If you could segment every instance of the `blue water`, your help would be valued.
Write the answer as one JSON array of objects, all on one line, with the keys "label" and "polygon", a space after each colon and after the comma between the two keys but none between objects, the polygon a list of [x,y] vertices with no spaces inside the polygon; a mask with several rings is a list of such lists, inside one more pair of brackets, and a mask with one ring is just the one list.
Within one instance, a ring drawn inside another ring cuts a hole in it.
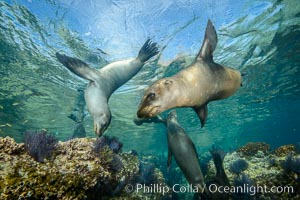
[{"label": "blue water", "polygon": [[145,124],[137,127],[133,122],[143,91],[156,80],[162,77],[171,75],[188,65],[196,55],[201,45],[207,20],[211,19],[216,28],[219,41],[213,57],[217,62],[235,68],[246,74],[243,78],[243,85],[235,95],[225,100],[210,103],[207,125],[201,129],[197,115],[189,108],[177,109],[180,123],[194,142],[200,154],[204,152],[213,144],[217,144],[229,151],[241,146],[248,142],[262,141],[270,144],[273,149],[284,144],[296,143],[300,141],[300,14],[300,6],[297,0],[277,1],[236,1],[232,0],[222,1],[192,1],[188,0],[166,1],[124,1],[120,0],[108,1],[80,0],[76,1],[58,0],[47,0],[35,1],[31,0],[0,1],[0,137],[11,136],[21,143],[24,130],[38,130],[45,129],[61,140],[71,139],[76,123],[67,116],[77,111],[88,115],[84,119],[84,126],[88,137],[96,137],[93,131],[93,121],[85,107],[82,108],[82,94],[78,90],[85,88],[87,82],[68,71],[55,59],[55,52],[59,51],[84,60],[95,68],[99,68],[110,62],[136,56],[142,44],[149,38],[158,43],[161,53],[156,59],[151,59],[135,77],[116,91],[112,96],[109,103],[113,116],[111,124],[105,134],[118,137],[124,144],[124,151],[134,149],[140,153],[151,154],[166,154],[166,130],[162,124]]}]

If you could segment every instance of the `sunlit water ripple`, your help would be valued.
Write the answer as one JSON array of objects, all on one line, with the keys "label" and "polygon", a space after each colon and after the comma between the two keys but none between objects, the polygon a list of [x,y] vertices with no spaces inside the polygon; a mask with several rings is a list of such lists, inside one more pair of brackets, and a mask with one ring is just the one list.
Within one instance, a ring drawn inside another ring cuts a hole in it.
[{"label": "sunlit water ripple", "polygon": [[[146,124],[138,127],[132,121],[145,88],[159,78],[171,75],[190,64],[201,45],[207,16],[215,22],[219,39],[218,45],[214,54],[216,61],[239,70],[244,74],[243,87],[233,96],[228,99],[210,103],[207,125],[201,130],[199,120],[191,108],[178,108],[179,121],[193,140],[200,152],[205,151],[213,144],[218,144],[229,151],[250,141],[263,141],[271,144],[273,148],[279,145],[300,141],[299,127],[300,75],[299,69],[300,63],[300,11],[298,2],[290,0],[281,2],[266,1],[253,3],[244,1],[242,6],[231,7],[226,4],[218,6],[208,2],[203,4],[178,2],[168,5],[154,1],[151,10],[146,2],[142,7],[136,7],[140,2],[132,1],[130,5],[121,3],[102,5],[101,10],[112,10],[111,14],[99,16],[94,13],[87,15],[81,14],[92,7],[78,9],[84,3],[79,1],[73,5],[59,1],[41,1],[35,4],[28,1],[0,1],[0,78],[0,136],[12,136],[18,141],[22,141],[22,133],[29,129],[37,130],[46,129],[63,141],[71,138],[75,123],[67,117],[76,108],[78,96],[87,83],[64,68],[55,58],[55,52],[59,51],[80,58],[94,67],[99,68],[112,61],[135,56],[147,36],[159,44],[162,54],[144,66],[140,73],[113,94],[109,103],[113,115],[112,122],[106,134],[119,137],[124,144],[124,150],[134,149],[140,152],[158,154],[166,151],[165,127],[161,124]],[[84,122],[88,137],[94,137],[92,122],[92,118],[88,115]],[[106,19],[116,31],[113,35],[106,29]],[[176,18],[172,18],[181,8],[193,11],[189,13],[183,12]],[[46,9],[47,16],[40,14],[41,6]],[[200,14],[201,6],[207,8],[204,14]],[[154,15],[154,9],[156,13],[154,21],[149,20],[149,16]],[[224,22],[219,19],[220,12],[224,18]],[[100,7],[95,3],[94,10]],[[78,19],[74,14],[77,9]],[[133,12],[136,8],[140,12]],[[108,54],[101,53],[100,49]],[[117,13],[123,13],[120,17]]]}]

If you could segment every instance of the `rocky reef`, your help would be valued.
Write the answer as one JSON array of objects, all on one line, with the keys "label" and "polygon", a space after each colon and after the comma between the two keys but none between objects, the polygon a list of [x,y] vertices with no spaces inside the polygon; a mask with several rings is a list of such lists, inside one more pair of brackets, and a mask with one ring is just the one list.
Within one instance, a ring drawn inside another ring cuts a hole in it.
[{"label": "rocky reef", "polygon": [[85,138],[75,139],[64,142],[58,142],[51,156],[39,162],[28,154],[23,143],[18,144],[10,137],[0,138],[0,199],[78,199],[87,199],[91,200],[95,199],[141,199],[141,197],[151,199],[163,199],[162,193],[143,193],[136,190],[136,186],[142,179],[145,183],[144,177],[152,177],[146,184],[158,184],[166,186],[162,174],[158,169],[151,167],[146,167],[138,158],[136,154],[128,152],[115,152],[106,145],[97,153],[94,147],[96,139],[90,138]]},{"label": "rocky reef", "polygon": [[258,152],[259,151],[265,153],[270,150],[270,145],[263,142],[250,142],[248,143],[242,147],[237,150],[237,152],[244,156],[253,156],[257,154]]},{"label": "rocky reef", "polygon": [[[232,194],[233,199],[260,199],[264,200],[279,199],[300,199],[300,156],[293,145],[285,145],[280,147],[273,151],[270,151],[269,145],[264,143],[249,143],[235,151],[227,154],[225,157],[223,165],[224,165],[225,171],[230,181],[231,186],[241,186],[249,189],[244,193],[236,193]],[[215,168],[213,163],[211,160],[208,165],[208,170],[205,178],[207,181],[214,178],[215,174]],[[265,187],[267,191],[262,191],[257,186]]]}]

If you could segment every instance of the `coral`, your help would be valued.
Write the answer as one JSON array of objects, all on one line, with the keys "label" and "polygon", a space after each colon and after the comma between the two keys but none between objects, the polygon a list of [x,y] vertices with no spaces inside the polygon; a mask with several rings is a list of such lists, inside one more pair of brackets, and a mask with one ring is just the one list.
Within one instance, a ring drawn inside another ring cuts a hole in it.
[{"label": "coral", "polygon": [[[120,152],[117,154],[107,146],[103,148],[99,154],[94,154],[94,147],[95,139],[89,138],[72,139],[66,142],[58,142],[54,152],[56,156],[49,160],[45,160],[43,163],[35,161],[24,149],[24,145],[16,144],[12,138],[0,138],[0,199],[6,200],[15,199],[63,199],[67,200],[72,199],[87,199],[91,200],[102,199],[139,199],[143,198],[152,199],[161,199],[163,195],[159,193],[153,194],[148,194],[136,192],[128,193],[123,188],[129,183],[134,186],[138,183],[134,181],[134,177],[139,176],[139,167],[140,163],[138,157],[129,153],[124,153]],[[18,152],[18,154],[10,154],[9,148],[14,147],[14,152]],[[160,184],[164,184],[163,179],[157,180]],[[155,169],[155,177],[158,177],[157,169]]]},{"label": "coral", "polygon": [[233,200],[248,200],[255,199],[253,195],[255,194],[249,192],[252,190],[249,190],[250,187],[254,185],[254,183],[250,178],[249,176],[245,174],[241,174],[240,176],[236,176],[233,181],[236,188],[240,187],[244,188],[245,186],[247,189],[244,193],[242,192],[238,192],[233,194]]},{"label": "coral", "polygon": [[294,145],[295,149],[295,152],[298,154],[300,154],[300,142],[298,142]]},{"label": "coral", "polygon": [[115,172],[116,172],[120,171],[123,167],[123,164],[119,156],[114,154],[112,160],[109,165],[110,169]]},{"label": "coral", "polygon": [[287,172],[293,172],[300,175],[300,155],[296,156],[293,157],[290,153],[282,163],[282,168]]},{"label": "coral", "polygon": [[113,137],[111,138],[110,139],[109,144],[109,148],[115,152],[116,153],[117,153],[121,151],[123,145],[117,138]]},{"label": "coral", "polygon": [[148,164],[141,162],[139,167],[140,171],[139,176],[136,177],[136,181],[139,183],[147,185],[154,184],[156,179],[155,174],[155,168],[153,164]]},{"label": "coral", "polygon": [[229,165],[229,169],[232,173],[239,174],[247,169],[249,165],[248,164],[244,159],[239,159],[233,162]]},{"label": "coral", "polygon": [[272,167],[278,166],[277,165],[277,163],[275,158],[269,158],[268,163],[269,161],[269,166]]},{"label": "coral", "polygon": [[290,144],[291,145],[284,145],[279,147],[274,151],[275,155],[280,157],[283,156],[287,156],[289,154],[294,154],[296,153],[296,149],[295,146]]},{"label": "coral", "polygon": [[17,155],[23,153],[25,151],[25,147],[24,144],[19,144],[15,143],[15,142],[12,138],[8,137],[4,137],[6,138],[0,138],[0,150],[1,152],[4,151],[4,153],[11,155]]},{"label": "coral", "polygon": [[55,148],[57,141],[55,137],[51,135],[44,131],[38,132],[36,132],[28,131],[24,133],[24,138],[25,148],[28,153],[37,161],[40,162],[44,162],[45,157],[46,158],[50,158]]},{"label": "coral", "polygon": [[254,181],[250,179],[250,177],[249,176],[245,174],[241,174],[240,176],[235,176],[233,180],[234,186],[241,186],[246,185],[250,186],[254,185]]},{"label": "coral", "polygon": [[259,152],[260,151],[264,152],[265,153],[270,149],[270,145],[262,142],[251,142],[247,144],[237,150],[237,152],[242,154],[244,156],[253,156]]},{"label": "coral", "polygon": [[[273,152],[266,154],[261,151],[257,151],[259,152],[251,156],[244,156],[239,152],[233,151],[235,152],[228,153],[224,159],[223,165],[227,176],[232,186],[236,186],[240,184],[245,183],[249,185],[253,184],[253,186],[261,186],[265,187],[269,189],[274,186],[284,186],[288,187],[284,192],[278,193],[263,193],[259,192],[249,196],[248,194],[244,193],[244,195],[240,194],[233,194],[233,199],[251,199],[251,197],[254,199],[300,199],[300,189],[299,174],[297,174],[298,169],[300,169],[299,165],[300,161],[300,154],[293,155],[287,156],[289,157],[278,156]],[[230,170],[230,165],[238,159],[244,159],[248,164],[248,168],[243,172],[238,175]],[[215,174],[215,167],[213,161],[211,160],[208,165],[208,171],[205,177],[205,180],[210,180],[214,178]],[[265,156],[258,156],[258,153],[260,152]]]},{"label": "coral", "polygon": [[98,137],[94,144],[94,152],[97,153],[98,153],[106,146],[108,147],[116,153],[121,152],[123,144],[116,138],[114,137],[103,136],[99,138]]},{"label": "coral", "polygon": [[96,139],[96,140],[93,145],[93,150],[95,153],[99,153],[101,150],[102,149],[109,144],[107,136],[103,136],[101,137]]}]

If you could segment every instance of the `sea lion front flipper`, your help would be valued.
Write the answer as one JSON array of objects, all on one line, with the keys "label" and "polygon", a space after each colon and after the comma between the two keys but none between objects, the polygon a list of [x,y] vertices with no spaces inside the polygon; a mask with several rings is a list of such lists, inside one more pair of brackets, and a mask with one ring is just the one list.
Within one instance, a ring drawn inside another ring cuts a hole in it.
[{"label": "sea lion front flipper", "polygon": [[198,54],[196,59],[198,59],[206,61],[213,61],[213,51],[215,50],[217,43],[217,36],[216,31],[211,21],[209,20],[208,19],[204,40],[202,44],[202,46]]},{"label": "sea lion front flipper", "polygon": [[66,67],[75,74],[82,78],[92,81],[95,81],[97,78],[97,73],[100,73],[97,70],[90,67],[84,62],[76,58],[73,58],[62,54],[56,53],[56,58]]},{"label": "sea lion front flipper", "polygon": [[167,167],[167,171],[169,172],[171,166],[172,158],[172,153],[169,147],[168,149],[168,154]]},{"label": "sea lion front flipper", "polygon": [[205,124],[207,119],[208,111],[207,104],[204,105],[199,107],[195,107],[193,108],[197,114],[200,120],[201,124],[201,128],[204,127]]},{"label": "sea lion front flipper", "polygon": [[150,58],[154,56],[159,52],[157,46],[157,44],[156,43],[152,43],[150,39],[148,39],[144,44],[140,50],[138,56],[138,58],[142,61],[140,62],[145,62],[150,59]]}]

